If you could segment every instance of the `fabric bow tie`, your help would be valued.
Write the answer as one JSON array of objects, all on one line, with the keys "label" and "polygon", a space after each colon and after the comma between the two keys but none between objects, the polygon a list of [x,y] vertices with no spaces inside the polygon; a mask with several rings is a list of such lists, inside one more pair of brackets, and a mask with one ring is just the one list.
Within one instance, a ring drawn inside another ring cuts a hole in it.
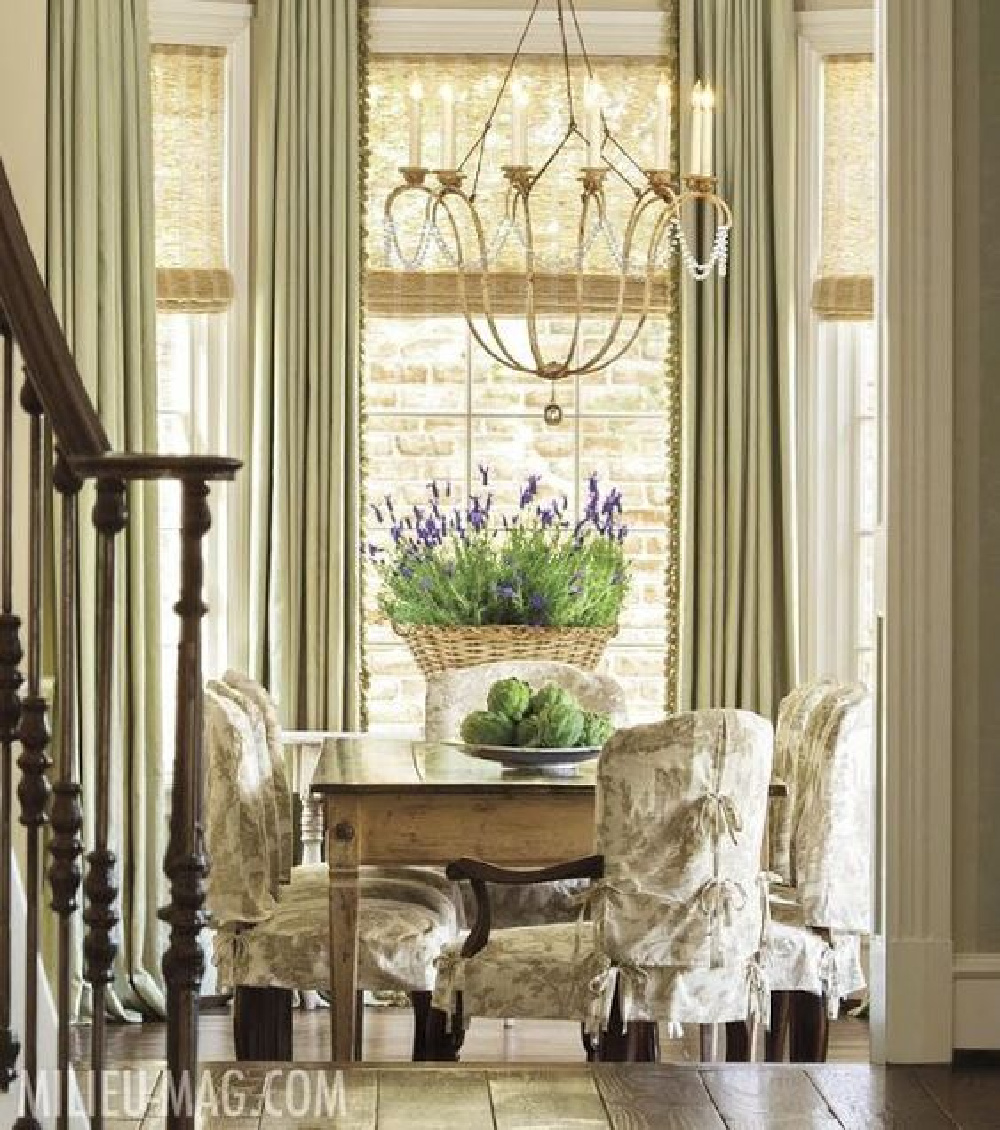
[{"label": "fabric bow tie", "polygon": [[742,819],[732,797],[715,792],[706,792],[699,800],[698,822],[703,834],[711,837],[716,841],[728,834],[735,845],[738,841],[738,833],[742,831],[743,825]]},{"label": "fabric bow tie", "polygon": [[746,894],[741,884],[729,878],[711,878],[703,885],[698,894],[698,904],[705,915],[714,919],[722,916],[726,926],[731,926],[734,912],[742,911],[746,904]]}]

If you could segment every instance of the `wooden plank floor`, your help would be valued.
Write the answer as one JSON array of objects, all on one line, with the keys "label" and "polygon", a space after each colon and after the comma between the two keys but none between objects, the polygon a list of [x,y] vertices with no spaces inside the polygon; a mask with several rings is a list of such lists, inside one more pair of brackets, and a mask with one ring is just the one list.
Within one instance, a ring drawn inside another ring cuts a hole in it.
[{"label": "wooden plank floor", "polygon": [[[578,1025],[559,1021],[519,1020],[511,1027],[504,1027],[503,1022],[478,1018],[472,1023],[462,1052],[466,1062],[579,1062],[584,1060]],[[411,1015],[407,1009],[371,1007],[365,1009],[365,1061],[409,1061],[412,1035]],[[148,1022],[141,1025],[111,1025],[108,1029],[108,1063],[115,1066],[165,1061],[165,1026]],[[330,1018],[327,1009],[294,1011],[294,1058],[301,1062],[327,1062],[330,1058]],[[235,1058],[230,1010],[221,1008],[203,1012],[199,1030],[200,1050],[202,1061],[228,1061]],[[844,1016],[831,1025],[830,1062],[866,1063],[870,1060],[868,1030],[866,1022]],[[667,1039],[665,1031],[661,1031],[661,1062],[696,1063],[700,1059],[697,1028],[689,1026],[683,1039]],[[89,1027],[77,1028],[74,1058],[81,1061],[88,1055]]]},{"label": "wooden plank floor", "polygon": [[[664,1065],[361,1065],[350,1067],[229,1064],[206,1065],[199,1088],[198,1130],[447,1130],[693,1130],[797,1130],[819,1126],[847,1130],[888,1127],[909,1130],[983,1130],[1000,1127],[1000,1069],[877,1068],[861,1065],[718,1065],[714,1066]],[[133,1085],[128,1106],[117,1084],[112,1091],[119,1102],[107,1104],[106,1130],[163,1130],[169,1091],[161,1069],[142,1075],[148,1088],[140,1095]]]}]

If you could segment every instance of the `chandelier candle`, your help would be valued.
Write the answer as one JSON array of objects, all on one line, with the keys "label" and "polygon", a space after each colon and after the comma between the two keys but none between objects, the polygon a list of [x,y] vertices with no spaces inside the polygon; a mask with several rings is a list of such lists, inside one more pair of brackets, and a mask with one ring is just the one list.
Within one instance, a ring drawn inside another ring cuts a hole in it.
[{"label": "chandelier candle", "polygon": [[588,78],[585,86],[586,134],[588,149],[588,167],[592,169],[600,167],[601,162],[601,153],[603,142],[601,92],[599,85],[593,78]]},{"label": "chandelier candle", "polygon": [[516,78],[512,84],[512,131],[511,164],[516,167],[525,166],[527,108],[529,101],[529,96],[523,83]]},{"label": "chandelier candle", "polygon": [[713,176],[714,159],[713,154],[713,133],[715,96],[710,86],[705,86],[702,91],[702,110],[703,120],[701,136],[701,144],[700,171],[703,176]]},{"label": "chandelier candle", "polygon": [[414,169],[422,167],[422,133],[423,91],[422,86],[417,80],[410,85],[409,94],[409,167]]},{"label": "chandelier candle", "polygon": [[655,143],[654,166],[655,170],[666,170],[669,165],[670,109],[670,89],[666,80],[661,80],[657,87],[657,110]]},{"label": "chandelier candle", "polygon": [[455,128],[454,105],[454,92],[451,84],[445,83],[440,88],[440,93],[442,108],[441,139],[441,161],[440,168],[444,170],[451,170],[455,168]]}]

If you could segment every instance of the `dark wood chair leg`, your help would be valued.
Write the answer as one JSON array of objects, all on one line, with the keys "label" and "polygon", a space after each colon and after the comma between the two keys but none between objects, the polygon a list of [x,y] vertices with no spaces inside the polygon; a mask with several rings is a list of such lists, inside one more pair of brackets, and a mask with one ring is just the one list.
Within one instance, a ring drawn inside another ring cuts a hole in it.
[{"label": "dark wood chair leg", "polygon": [[459,995],[454,1017],[449,1017],[447,1013],[437,1008],[430,1007],[426,1029],[426,1058],[431,1061],[458,1062],[465,1035],[462,1013],[461,998]]},{"label": "dark wood chair leg", "polygon": [[626,1037],[627,1048],[626,1055],[629,1062],[655,1063],[659,1061],[659,1033],[657,1023],[650,1021],[632,1021],[627,1024]]},{"label": "dark wood chair leg", "polygon": [[585,1024],[580,1025],[581,1042],[588,1062],[596,1062],[598,1058],[599,1044],[599,1040],[595,1038],[587,1032]]},{"label": "dark wood chair leg", "polygon": [[821,1063],[826,1061],[828,1053],[829,1029],[825,997],[803,992],[794,992],[792,996],[790,1023],[789,1058],[791,1062]]},{"label": "dark wood chair leg", "polygon": [[726,1023],[726,1041],[725,1056],[726,1062],[734,1062],[741,1063],[750,1062],[751,1043],[750,1038],[750,1027],[747,1021],[739,1021]]},{"label": "dark wood chair leg", "polygon": [[428,1060],[428,1030],[430,1018],[432,995],[430,991],[414,991],[409,994],[413,1011],[414,1026],[412,1052],[412,1061],[417,1062]]},{"label": "dark wood chair leg", "polygon": [[602,1031],[598,1045],[597,1059],[601,1062],[625,1062],[628,1057],[629,1045],[628,1034],[622,1019],[621,1011],[620,994],[616,988],[606,1029]]},{"label": "dark wood chair leg", "polygon": [[789,991],[773,991],[770,996],[770,1027],[765,1034],[765,1054],[766,1062],[783,1062],[785,1056],[791,1010],[791,999]]},{"label": "dark wood chair leg", "polygon": [[292,1024],[292,990],[241,986],[236,988],[233,1009],[233,1026],[236,1057],[238,1061],[257,1061],[276,1062],[291,1061],[293,1057]]},{"label": "dark wood chair leg", "polygon": [[364,992],[360,990],[356,992],[355,1005],[355,1022],[354,1045],[353,1053],[355,1062],[361,1062],[363,1058],[364,1016]]}]

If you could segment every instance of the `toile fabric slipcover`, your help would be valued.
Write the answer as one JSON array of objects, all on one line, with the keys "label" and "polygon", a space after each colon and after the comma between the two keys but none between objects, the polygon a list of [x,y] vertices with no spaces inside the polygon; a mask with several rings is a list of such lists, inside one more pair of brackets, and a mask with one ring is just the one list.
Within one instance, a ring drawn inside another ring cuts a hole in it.
[{"label": "toile fabric slipcover", "polygon": [[606,1026],[616,988],[620,995],[622,1019],[701,1023],[735,1021],[766,1012],[768,993],[759,956],[768,890],[759,868],[772,759],[773,733],[770,722],[748,711],[707,710],[678,714],[662,722],[620,730],[605,746],[598,766],[597,849],[604,858],[604,877],[592,884],[579,900],[588,917],[576,923],[494,930],[480,952],[464,958],[458,945],[448,946],[440,959],[434,1006],[454,1013],[458,993],[462,994],[462,1016],[561,1017],[585,1022],[593,1033]]},{"label": "toile fabric slipcover", "polygon": [[768,867],[786,883],[790,882],[791,872],[792,831],[797,812],[801,810],[801,791],[799,787],[799,777],[803,768],[806,733],[812,715],[827,695],[837,689],[834,680],[822,678],[805,683],[794,689],[781,701],[776,726],[773,774],[787,786],[787,797],[772,799],[769,811],[768,830]]},{"label": "toile fabric slipcover", "polygon": [[[274,886],[275,858],[280,852],[269,759],[259,751],[264,729],[259,713],[247,712],[235,697],[211,685],[204,691],[204,720],[207,763],[204,804],[205,836],[211,864],[207,885],[207,903],[215,926],[214,957],[222,985],[311,989],[329,985],[329,919],[328,878],[307,872],[300,879],[292,872],[292,883]],[[359,913],[359,985],[372,989],[428,990],[434,980],[434,960],[444,944],[457,936],[456,908],[447,891],[417,878],[387,877],[376,873],[362,877]]]},{"label": "toile fabric slipcover", "polygon": [[860,937],[871,930],[872,882],[872,695],[861,685],[841,685],[827,691],[806,726],[791,847],[792,884],[773,892],[765,952],[766,972],[773,990],[805,990],[825,997],[830,1015],[836,1016],[840,999],[866,987],[860,959]]}]

